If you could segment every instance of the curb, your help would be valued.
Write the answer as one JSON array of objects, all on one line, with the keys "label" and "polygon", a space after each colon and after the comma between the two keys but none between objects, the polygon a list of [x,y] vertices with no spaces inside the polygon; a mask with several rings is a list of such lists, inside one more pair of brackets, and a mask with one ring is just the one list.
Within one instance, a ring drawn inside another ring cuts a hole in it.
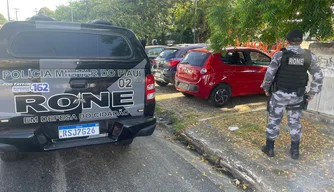
[{"label": "curb", "polygon": [[181,133],[180,135],[189,143],[193,145],[196,149],[201,151],[200,152],[201,154],[205,153],[219,158],[219,165],[224,168],[228,170],[234,177],[238,178],[249,185],[251,189],[255,189],[257,191],[264,191],[269,192],[273,191],[274,192],[275,191],[264,183],[266,181],[263,181],[251,172],[250,169],[247,169],[247,166],[242,165],[240,161],[235,158],[231,158],[230,156],[218,155],[216,151],[211,149],[206,146],[206,144],[200,141],[190,137],[189,135],[185,133]]},{"label": "curb", "polygon": [[225,169],[235,177],[247,184],[248,184],[250,188],[256,191],[264,191],[268,192],[275,191],[270,186],[266,184],[268,182],[261,180],[263,179],[259,178],[248,169],[248,166],[241,165],[241,162],[235,158],[233,159],[229,157],[231,156],[224,156],[224,154],[219,154],[220,152],[209,148],[205,143],[197,139],[193,138],[185,132],[177,132],[173,129],[171,125],[168,125],[163,122],[158,122],[158,124],[168,129],[168,131],[169,131],[175,135],[177,135],[181,136],[183,140],[190,144],[194,146],[197,152],[203,155],[204,153],[219,159],[218,163],[216,162],[218,165]]},{"label": "curb", "polygon": [[303,111],[302,116],[303,120],[304,119],[310,120],[317,123],[323,123],[329,125],[334,126],[334,116],[326,115],[327,114],[322,114],[318,112],[310,111]]}]

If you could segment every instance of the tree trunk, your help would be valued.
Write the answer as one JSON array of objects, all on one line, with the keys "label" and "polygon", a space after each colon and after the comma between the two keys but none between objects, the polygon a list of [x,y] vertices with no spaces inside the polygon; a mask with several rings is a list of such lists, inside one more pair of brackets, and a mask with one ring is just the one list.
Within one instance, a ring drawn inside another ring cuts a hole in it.
[{"label": "tree trunk", "polygon": [[162,31],[161,36],[161,42],[163,45],[166,44],[166,39],[164,31]]}]

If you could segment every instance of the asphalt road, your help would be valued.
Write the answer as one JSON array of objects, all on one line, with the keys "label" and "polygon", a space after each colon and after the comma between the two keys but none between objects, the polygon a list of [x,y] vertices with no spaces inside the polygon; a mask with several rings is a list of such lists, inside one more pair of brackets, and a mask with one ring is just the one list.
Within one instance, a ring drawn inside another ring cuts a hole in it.
[{"label": "asphalt road", "polygon": [[189,151],[183,146],[168,141],[164,131],[160,128],[157,129],[153,136],[136,138],[131,146],[125,147],[105,145],[65,150],[46,153],[36,153],[28,154],[24,159],[17,162],[5,163],[0,160],[0,191],[9,192],[23,191],[28,192],[50,191],[54,192],[77,191],[87,191],[91,192],[100,191],[130,192],[187,191],[191,192],[202,191],[207,192],[226,191],[234,191],[238,190],[229,182],[229,178],[225,176],[213,171],[209,165],[200,161],[198,156]]}]

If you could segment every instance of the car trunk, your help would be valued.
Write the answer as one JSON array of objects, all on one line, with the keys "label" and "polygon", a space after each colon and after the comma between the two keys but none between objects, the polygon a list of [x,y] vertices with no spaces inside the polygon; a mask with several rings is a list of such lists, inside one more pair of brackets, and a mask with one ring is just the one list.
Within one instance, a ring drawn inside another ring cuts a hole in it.
[{"label": "car trunk", "polygon": [[175,57],[176,53],[178,50],[179,49],[171,48],[166,48],[165,50],[161,52],[157,58],[155,60],[156,69],[161,70],[163,70],[166,66],[167,61],[170,59]]},{"label": "car trunk", "polygon": [[194,52],[189,52],[185,57],[180,63],[178,66],[177,75],[178,78],[185,80],[189,82],[197,82],[201,76],[201,70],[205,69],[203,68],[210,55],[209,53],[202,52],[198,52],[192,51]]}]

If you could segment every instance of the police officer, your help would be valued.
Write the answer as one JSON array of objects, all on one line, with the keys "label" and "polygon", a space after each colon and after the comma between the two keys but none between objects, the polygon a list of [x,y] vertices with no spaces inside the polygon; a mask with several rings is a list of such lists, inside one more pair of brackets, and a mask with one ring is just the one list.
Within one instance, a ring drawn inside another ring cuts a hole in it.
[{"label": "police officer", "polygon": [[[301,103],[303,103],[304,97],[304,93],[308,95],[307,102],[311,101],[321,90],[323,81],[323,74],[315,54],[308,50],[302,49],[300,46],[303,39],[303,35],[301,31],[297,30],[293,30],[288,33],[286,38],[288,46],[275,54],[272,59],[270,65],[267,69],[264,80],[261,86],[264,90],[266,95],[271,97],[269,101],[269,120],[266,131],[266,144],[260,149],[270,157],[274,157],[274,143],[279,134],[279,126],[283,117],[284,110],[287,109],[288,125],[290,129],[291,142],[291,146],[290,150],[291,158],[295,159],[299,159],[299,147],[302,134],[302,127],[300,123],[300,119],[302,112]],[[306,93],[306,87],[308,83],[308,76],[307,71],[312,75],[312,79],[310,91]],[[271,95],[269,90],[273,90]]]}]

